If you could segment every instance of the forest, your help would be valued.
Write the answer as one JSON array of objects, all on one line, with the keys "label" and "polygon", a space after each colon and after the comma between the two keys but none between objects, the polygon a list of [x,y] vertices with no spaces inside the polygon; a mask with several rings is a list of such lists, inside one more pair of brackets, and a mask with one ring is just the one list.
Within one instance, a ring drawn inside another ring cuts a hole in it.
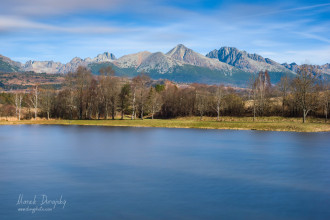
[{"label": "forest", "polygon": [[79,67],[76,72],[67,74],[61,87],[43,87],[37,84],[32,86],[29,90],[24,92],[16,91],[0,93],[0,118],[13,118],[17,120],[30,119],[82,119],[86,120],[97,119],[129,119],[134,120],[148,118],[172,118],[190,116],[198,116],[202,121],[204,116],[215,117],[217,121],[221,121],[222,116],[253,117],[253,120],[261,116],[301,117],[304,123],[307,116],[323,118],[326,123],[329,113],[330,93],[329,82],[326,76],[318,74],[312,66],[302,65],[294,78],[283,76],[278,84],[272,85],[267,71],[262,71],[257,74],[251,74],[250,80],[246,84],[246,88],[239,88],[226,85],[210,85],[194,83],[190,84],[178,84],[168,81],[154,81],[145,73],[141,73],[133,78],[118,77],[110,66],[101,69],[99,75],[93,75],[91,71],[85,67]]}]

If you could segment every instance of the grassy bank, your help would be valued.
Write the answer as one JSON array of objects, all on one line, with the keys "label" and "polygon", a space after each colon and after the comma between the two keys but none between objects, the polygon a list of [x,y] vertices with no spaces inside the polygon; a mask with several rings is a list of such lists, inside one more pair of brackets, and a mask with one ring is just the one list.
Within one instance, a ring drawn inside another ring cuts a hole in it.
[{"label": "grassy bank", "polygon": [[215,120],[215,118],[206,117],[201,120],[197,117],[184,117],[186,118],[168,119],[155,119],[153,120],[149,119],[139,120],[141,119],[133,120],[128,119],[122,120],[117,119],[115,120],[45,120],[31,120],[11,121],[1,120],[0,125],[34,124],[43,124],[47,125],[51,124],[58,125],[79,125],[102,126],[120,126],[143,127],[156,127],[179,128],[189,128],[212,129],[224,129],[247,130],[256,130],[279,131],[311,132],[317,132],[330,131],[330,123],[325,124],[321,119],[309,119],[304,125],[301,121],[301,119],[295,118],[269,117],[258,118],[254,123],[251,118],[246,117],[242,118],[236,117],[223,117],[219,122]]}]

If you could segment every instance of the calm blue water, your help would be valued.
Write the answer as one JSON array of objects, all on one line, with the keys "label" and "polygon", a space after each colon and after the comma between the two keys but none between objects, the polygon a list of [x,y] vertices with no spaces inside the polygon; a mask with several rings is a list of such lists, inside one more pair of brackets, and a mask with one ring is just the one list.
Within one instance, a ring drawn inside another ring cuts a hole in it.
[{"label": "calm blue water", "polygon": [[[0,219],[180,219],[330,219],[330,133],[301,133],[242,131],[150,128],[104,127],[63,126],[0,126]],[[50,211],[28,211],[44,202],[42,208],[53,207],[52,201],[60,202]],[[22,201],[36,199],[36,204],[18,204],[19,195],[23,195]],[[29,207],[24,212],[17,209]]]}]

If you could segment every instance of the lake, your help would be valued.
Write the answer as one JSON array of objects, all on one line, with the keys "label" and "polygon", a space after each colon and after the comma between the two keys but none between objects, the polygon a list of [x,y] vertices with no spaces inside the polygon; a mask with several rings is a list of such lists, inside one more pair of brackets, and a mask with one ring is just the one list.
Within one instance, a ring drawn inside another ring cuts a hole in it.
[{"label": "lake", "polygon": [[330,219],[330,133],[302,133],[280,132],[214,130],[151,128],[107,127],[38,125],[20,125],[16,126],[0,126],[0,219],[181,219]]}]

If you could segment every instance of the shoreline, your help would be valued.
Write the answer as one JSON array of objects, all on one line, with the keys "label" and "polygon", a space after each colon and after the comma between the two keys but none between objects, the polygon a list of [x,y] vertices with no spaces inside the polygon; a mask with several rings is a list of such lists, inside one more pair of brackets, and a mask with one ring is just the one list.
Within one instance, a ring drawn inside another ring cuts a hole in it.
[{"label": "shoreline", "polygon": [[260,118],[254,122],[249,118],[228,117],[224,118],[220,121],[217,121],[213,118],[205,117],[205,119],[200,121],[198,117],[186,117],[188,118],[166,119],[143,119],[145,120],[138,119],[134,120],[126,119],[122,120],[118,119],[112,120],[53,120],[55,119],[47,120],[20,120],[10,121],[0,120],[0,126],[3,125],[68,125],[94,126],[135,127],[148,127],[171,128],[181,128],[208,129],[231,130],[248,130],[271,131],[300,132],[330,132],[330,123],[322,123],[321,120],[311,120],[303,124],[299,119],[295,118],[267,117]]}]

